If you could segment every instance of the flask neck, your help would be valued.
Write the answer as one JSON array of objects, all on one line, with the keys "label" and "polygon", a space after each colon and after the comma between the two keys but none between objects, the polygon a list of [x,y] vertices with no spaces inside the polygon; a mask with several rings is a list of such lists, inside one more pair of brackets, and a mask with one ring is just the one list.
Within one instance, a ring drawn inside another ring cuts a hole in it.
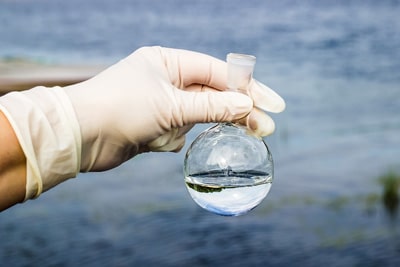
[{"label": "flask neck", "polygon": [[242,91],[246,92],[249,85],[252,79],[254,67],[256,62],[256,57],[251,55],[242,54],[234,53],[229,53],[227,56],[227,62],[228,66],[227,71],[228,71],[227,76],[227,85],[229,90],[234,91]]}]

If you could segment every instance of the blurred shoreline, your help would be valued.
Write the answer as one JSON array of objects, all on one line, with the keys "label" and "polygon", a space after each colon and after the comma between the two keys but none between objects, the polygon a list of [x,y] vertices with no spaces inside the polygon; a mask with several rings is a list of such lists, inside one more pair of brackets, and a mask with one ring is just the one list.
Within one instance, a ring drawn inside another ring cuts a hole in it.
[{"label": "blurred shoreline", "polygon": [[12,91],[20,91],[32,88],[39,85],[51,87],[52,86],[64,86],[87,80],[95,75],[105,68],[105,66],[99,65],[95,65],[51,64],[43,63],[21,59],[0,59],[0,96]]}]

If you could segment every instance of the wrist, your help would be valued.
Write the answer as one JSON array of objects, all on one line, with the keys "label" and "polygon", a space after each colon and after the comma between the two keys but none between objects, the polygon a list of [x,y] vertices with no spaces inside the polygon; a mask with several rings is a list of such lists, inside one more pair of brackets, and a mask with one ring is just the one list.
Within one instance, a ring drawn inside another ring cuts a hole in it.
[{"label": "wrist", "polygon": [[81,145],[80,129],[72,106],[62,88],[58,87],[53,88],[37,87],[30,90],[22,92],[14,92],[5,96],[0,99],[0,105],[5,113],[17,137],[19,143],[26,158],[26,189],[25,200],[37,197],[43,192],[68,179],[76,176],[80,169]]}]

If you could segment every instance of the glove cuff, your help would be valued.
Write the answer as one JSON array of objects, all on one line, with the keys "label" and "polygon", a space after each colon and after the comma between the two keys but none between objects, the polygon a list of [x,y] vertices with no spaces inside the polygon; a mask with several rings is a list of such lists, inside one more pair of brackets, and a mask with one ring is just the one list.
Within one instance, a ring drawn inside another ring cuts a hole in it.
[{"label": "glove cuff", "polygon": [[81,140],[80,127],[73,108],[68,97],[62,88],[58,87],[51,88],[41,87],[36,87],[30,90],[22,92],[12,92],[0,98],[0,108],[8,119],[13,128],[27,160],[26,164],[27,170],[25,200],[38,197],[43,192],[68,179],[76,176],[80,169],[81,155]]}]

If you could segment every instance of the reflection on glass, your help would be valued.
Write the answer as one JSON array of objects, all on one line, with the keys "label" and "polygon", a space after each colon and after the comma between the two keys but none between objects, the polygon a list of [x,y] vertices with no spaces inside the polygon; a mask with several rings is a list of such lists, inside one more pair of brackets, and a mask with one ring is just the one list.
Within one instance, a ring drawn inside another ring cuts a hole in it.
[{"label": "reflection on glass", "polygon": [[[254,135],[248,128],[232,123],[221,123],[210,128],[199,135],[187,151],[184,163],[185,182],[190,195],[198,205],[207,210],[220,215],[229,216],[235,216],[243,214],[255,208],[266,196],[270,190],[273,179],[273,163],[272,156],[267,146],[261,138]],[[227,57],[228,67],[228,86],[230,90],[236,90],[245,91],[251,79],[255,61],[255,56],[229,53]]]}]

